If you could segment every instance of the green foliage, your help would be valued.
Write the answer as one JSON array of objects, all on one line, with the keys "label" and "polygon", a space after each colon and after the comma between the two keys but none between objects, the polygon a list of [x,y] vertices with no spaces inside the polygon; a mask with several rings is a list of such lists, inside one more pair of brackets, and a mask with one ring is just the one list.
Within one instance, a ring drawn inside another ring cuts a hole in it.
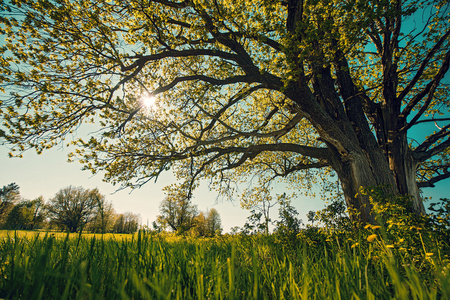
[{"label": "green foliage", "polygon": [[206,219],[205,214],[204,212],[200,211],[198,215],[196,216],[195,221],[195,226],[193,229],[194,233],[199,236],[207,236],[208,234]]},{"label": "green foliage", "polygon": [[0,199],[2,203],[5,202],[13,202],[13,203],[19,200],[20,198],[20,190],[19,192],[20,187],[15,183],[11,183],[2,187],[0,190]]},{"label": "green foliage", "polygon": [[185,233],[195,226],[195,219],[198,214],[197,206],[193,205],[190,198],[186,195],[179,191],[175,191],[173,188],[169,193],[167,197],[160,203],[160,214],[157,218],[157,222],[159,223],[159,226],[165,227],[169,227],[172,231],[177,232],[182,234]]},{"label": "green foliage", "polygon": [[[211,186],[225,196],[232,197],[241,189],[235,187],[255,179],[255,200],[274,180],[281,180],[305,194],[312,194],[312,188],[322,182],[325,191],[339,178],[347,205],[355,207],[363,220],[370,221],[369,204],[361,193],[355,198],[360,186],[385,185],[394,194],[409,194],[415,198],[414,210],[424,211],[417,187],[431,187],[450,176],[448,112],[450,108],[447,74],[450,60],[450,26],[447,0],[387,1],[353,0],[255,1],[184,1],[148,0],[116,1],[31,0],[27,1],[1,1],[0,31],[6,41],[0,48],[0,111],[3,124],[0,135],[14,147],[13,156],[31,148],[40,153],[62,141],[83,125],[94,123],[95,134],[70,142],[78,146],[71,159],[79,159],[86,170],[105,173],[105,180],[126,187],[140,187],[169,169],[192,190],[201,179],[211,179]],[[151,108],[144,104],[149,97],[156,97]]]},{"label": "green foliage", "polygon": [[308,219],[312,224],[316,223],[316,226],[324,226],[326,230],[342,230],[344,231],[352,229],[352,223],[349,217],[344,203],[342,199],[339,199],[334,201],[323,209],[316,212],[312,211],[308,212]]},{"label": "green foliage", "polygon": [[262,211],[258,211],[255,209],[250,210],[250,214],[247,218],[247,220],[243,227],[240,229],[240,233],[244,235],[252,235],[260,233],[267,233],[268,231],[268,224],[263,220],[261,220],[263,213]]},{"label": "green foliage", "polygon": [[44,201],[42,197],[40,197],[34,200],[26,200],[22,201],[15,205],[9,213],[4,227],[7,229],[24,230],[28,230],[39,229],[43,224],[45,220],[46,216],[44,205]]},{"label": "green foliage", "polygon": [[19,189],[20,189],[18,185],[14,183],[11,183],[11,184],[4,186],[0,189],[0,228],[2,228],[6,226],[7,219],[9,214],[13,208],[16,203],[21,199]]},{"label": "green foliage", "polygon": [[[419,215],[407,209],[412,206],[411,197],[386,195],[379,189],[375,188],[370,189],[362,189],[361,192],[369,195],[373,204],[373,212],[378,223],[383,229],[383,242],[405,252],[414,263],[421,262],[424,256],[430,255],[439,255],[439,258],[446,262],[450,261],[450,229],[443,216],[448,216],[449,213],[446,199],[442,203],[442,207],[438,210],[438,214]],[[426,248],[432,245],[434,251]],[[367,225],[366,228],[373,228],[374,226]]]},{"label": "green foliage", "polygon": [[98,189],[91,190],[80,187],[74,187],[70,186],[65,188],[64,188],[57,192],[54,198],[50,199],[46,207],[47,210],[52,223],[59,227],[60,229],[67,230],[70,232],[75,232],[79,231],[94,217],[96,208],[98,207],[98,202],[103,200],[104,196],[99,193]]},{"label": "green foliage", "polygon": [[439,228],[442,230],[446,229],[450,229],[450,200],[447,198],[442,198],[441,197],[440,202],[434,203],[430,203],[430,205],[428,209],[433,213],[434,218],[430,219],[438,229]]},{"label": "green foliage", "polygon": [[139,216],[130,212],[126,212],[126,213],[115,216],[115,221],[112,227],[112,232],[117,233],[134,233],[138,231],[139,227]]},{"label": "green foliage", "polygon": [[376,260],[388,256],[390,261],[394,258],[411,267],[425,274],[429,274],[435,271],[438,265],[445,266],[450,263],[450,232],[448,224],[445,220],[449,213],[447,200],[443,199],[438,210],[436,207],[439,203],[432,203],[431,208],[438,214],[419,215],[407,209],[412,205],[411,197],[392,195],[386,194],[382,188],[361,188],[360,192],[369,197],[373,208],[372,212],[376,224],[368,224],[358,230],[354,230],[355,226],[362,226],[358,223],[351,223],[348,218],[344,217],[345,222],[342,223],[344,213],[343,206],[333,205],[314,215],[314,220],[320,220],[326,226],[310,226],[298,235],[299,239],[305,241],[311,246],[330,243],[335,241],[339,243],[350,243],[352,248],[363,249],[363,251],[370,251],[370,257]]},{"label": "green foliage", "polygon": [[213,237],[217,235],[220,235],[222,231],[220,215],[216,209],[212,208],[205,213],[201,212],[196,216],[194,221],[195,223],[195,227],[191,229],[194,231],[196,235],[200,236],[209,237]]},{"label": "green foliage", "polygon": [[297,218],[298,214],[297,210],[291,205],[290,201],[284,201],[280,202],[279,213],[279,221],[276,222],[276,230],[277,234],[288,236],[289,235],[297,235],[300,231],[302,223],[302,220]]},{"label": "green foliage", "polygon": [[208,235],[211,236],[220,235],[222,231],[223,230],[220,216],[217,210],[213,208],[207,212],[206,224],[207,224],[208,231]]}]

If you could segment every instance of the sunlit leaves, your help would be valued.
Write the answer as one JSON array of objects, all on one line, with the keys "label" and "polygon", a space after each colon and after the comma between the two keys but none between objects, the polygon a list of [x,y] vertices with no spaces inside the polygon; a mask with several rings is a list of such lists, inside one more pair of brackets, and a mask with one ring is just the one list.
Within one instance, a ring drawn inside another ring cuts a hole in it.
[{"label": "sunlit leaves", "polygon": [[[194,1],[178,2],[137,0],[127,1],[73,1],[59,0],[1,4],[5,14],[0,20],[6,44],[0,48],[0,87],[4,137],[20,151],[33,147],[40,152],[69,136],[85,123],[96,123],[93,136],[76,140],[75,144],[85,149],[76,152],[86,168],[94,172],[105,171],[105,180],[137,188],[170,168],[191,187],[200,179],[210,179],[212,187],[232,195],[234,182],[239,185],[255,178],[260,189],[283,177],[293,187],[310,189],[319,183],[327,194],[338,183],[332,175],[330,154],[337,155],[334,164],[346,164],[351,154],[368,152],[364,137],[376,134],[379,143],[375,148],[386,156],[393,155],[386,149],[403,148],[386,144],[397,132],[405,137],[413,124],[406,124],[410,120],[424,122],[448,111],[448,86],[442,80],[449,43],[444,37],[449,28],[445,2],[430,5],[425,1],[410,1],[399,7],[395,1],[341,0],[304,0],[299,10],[302,15],[293,16],[283,1]],[[432,141],[427,149],[446,143],[448,132],[443,132],[440,138]],[[142,100],[147,94],[157,98],[157,104],[149,109]],[[350,104],[362,106],[358,117]],[[287,28],[291,17],[295,18],[293,28]],[[430,174],[428,165],[419,172]]]}]

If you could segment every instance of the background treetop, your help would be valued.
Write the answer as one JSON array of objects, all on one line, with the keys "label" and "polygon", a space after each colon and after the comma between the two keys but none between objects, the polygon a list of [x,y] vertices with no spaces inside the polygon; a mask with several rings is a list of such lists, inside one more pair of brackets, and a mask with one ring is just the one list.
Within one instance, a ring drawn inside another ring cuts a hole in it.
[{"label": "background treetop", "polygon": [[[265,189],[274,179],[283,178],[297,189],[308,188],[322,180],[327,187],[329,175],[337,174],[348,206],[356,208],[364,220],[371,221],[369,197],[359,193],[360,187],[383,186],[386,193],[412,195],[413,201],[410,211],[424,212],[419,190],[449,177],[448,82],[444,80],[450,62],[448,1],[308,1],[165,1],[41,1],[1,3],[3,11],[1,21],[6,43],[2,48],[0,84],[4,94],[1,101],[3,124],[0,134],[20,152],[31,147],[40,152],[76,131],[81,123],[95,123],[99,133],[89,139],[76,139],[77,153],[85,167],[95,172],[105,171],[105,180],[137,188],[171,167],[189,191],[197,180],[207,178],[221,193],[230,195],[234,192],[232,183],[245,182],[256,175],[255,183]],[[428,133],[412,138],[411,130],[416,128]]]}]

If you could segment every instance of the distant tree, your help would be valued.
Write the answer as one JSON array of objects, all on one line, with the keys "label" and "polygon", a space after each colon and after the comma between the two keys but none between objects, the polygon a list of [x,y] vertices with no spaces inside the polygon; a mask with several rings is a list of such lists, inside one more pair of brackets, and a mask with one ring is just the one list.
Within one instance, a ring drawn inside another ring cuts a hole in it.
[{"label": "distant tree", "polygon": [[264,232],[264,233],[268,232],[267,224],[266,223],[261,221],[261,217],[263,216],[263,213],[254,209],[250,211],[250,216],[247,217],[247,221],[246,222],[241,230],[242,235],[243,234],[255,234]]},{"label": "distant tree", "polygon": [[[248,219],[249,223],[247,221],[246,226],[247,230],[252,231],[252,225],[258,232],[263,230],[268,236],[269,232],[269,225],[271,221],[270,215],[270,211],[277,203],[286,198],[286,192],[280,196],[274,201],[270,193],[269,187],[260,187],[248,190],[245,198],[241,202],[241,206],[247,209],[251,209],[251,214]],[[261,217],[264,219],[261,221]]]},{"label": "distant tree", "polygon": [[104,196],[101,197],[97,203],[97,207],[96,207],[94,215],[90,222],[87,225],[89,231],[97,233],[105,233],[113,230],[114,223],[117,216],[114,210],[113,204],[105,200]]},{"label": "distant tree", "polygon": [[113,232],[116,233],[124,233],[124,218],[123,214],[118,214],[115,219],[115,220],[113,228]]},{"label": "distant tree", "polygon": [[9,229],[22,230],[32,230],[41,227],[45,219],[46,213],[45,215],[44,202],[43,197],[42,196],[34,200],[25,200],[20,202],[14,206],[8,215],[6,221],[5,228]]},{"label": "distant tree", "polygon": [[3,202],[14,202],[19,200],[20,198],[20,193],[19,191],[20,187],[15,183],[11,183],[7,185],[2,187],[0,190],[0,200]]},{"label": "distant tree", "polygon": [[239,226],[235,226],[231,228],[230,227],[230,232],[232,235],[236,235],[240,233],[241,232],[241,228]]},{"label": "distant tree", "polygon": [[319,225],[329,229],[340,229],[342,230],[351,228],[351,221],[347,213],[346,214],[346,209],[345,204],[343,199],[339,199],[334,201],[323,209],[316,212],[310,211],[308,214],[309,221],[315,222]]},{"label": "distant tree", "polygon": [[33,218],[31,229],[36,229],[42,227],[45,222],[47,215],[44,198],[40,195],[39,197],[31,201],[32,204]]},{"label": "distant tree", "polygon": [[69,186],[59,191],[54,198],[50,199],[47,209],[52,223],[57,225],[59,228],[66,229],[71,232],[76,232],[82,229],[93,217],[98,206],[98,202],[104,197],[100,193],[97,188],[92,190],[81,188],[83,187],[77,187]]},{"label": "distant tree", "polygon": [[0,190],[0,228],[4,227],[7,221],[8,216],[11,211],[16,203],[21,199],[19,190],[19,186],[15,183],[11,183],[2,187]]},{"label": "distant tree", "polygon": [[279,211],[279,219],[276,223],[276,229],[277,233],[284,234],[284,235],[288,234],[295,235],[300,232],[301,225],[303,220],[297,218],[298,214],[297,210],[292,206],[289,200],[284,199],[278,203],[280,204]]},{"label": "distant tree", "polygon": [[191,229],[195,224],[195,219],[198,214],[197,206],[191,204],[191,201],[189,196],[182,192],[173,189],[168,191],[168,196],[161,202],[160,207],[160,213],[159,222],[168,226],[175,232],[183,233]]},{"label": "distant tree", "polygon": [[139,215],[131,213],[132,212],[125,212],[125,213],[117,215],[113,228],[113,232],[116,233],[132,233],[136,232],[139,228]]},{"label": "distant tree", "polygon": [[6,218],[6,223],[5,221],[4,227],[5,229],[18,230],[27,230],[28,225],[32,220],[32,212],[28,209],[27,204],[24,200],[23,202],[20,202],[12,207]]},{"label": "distant tree", "polygon": [[313,226],[315,221],[317,220],[315,218],[316,212],[311,210],[311,212],[310,210],[307,214],[308,221],[311,222],[312,227]]},{"label": "distant tree", "polygon": [[161,225],[157,220],[156,220],[152,222],[152,227],[155,232],[159,233],[163,231],[164,229]]},{"label": "distant tree", "polygon": [[221,221],[220,215],[216,209],[212,208],[208,212],[206,220],[206,231],[207,235],[211,236],[215,236],[217,234],[215,233],[220,233],[222,232]]},{"label": "distant tree", "polygon": [[208,232],[207,231],[207,220],[205,216],[205,213],[201,211],[195,218],[195,233],[199,235],[200,236],[207,236]]}]

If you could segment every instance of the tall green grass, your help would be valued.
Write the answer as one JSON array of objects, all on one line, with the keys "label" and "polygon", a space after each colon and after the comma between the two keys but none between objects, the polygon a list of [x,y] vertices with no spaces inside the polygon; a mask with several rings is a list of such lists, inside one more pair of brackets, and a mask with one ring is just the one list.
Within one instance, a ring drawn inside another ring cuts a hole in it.
[{"label": "tall green grass", "polygon": [[141,232],[130,239],[104,239],[100,237],[68,236],[61,238],[46,234],[22,236],[12,233],[0,240],[0,298],[13,299],[394,299],[450,299],[450,287],[449,267],[448,261],[424,254],[423,261],[413,261],[399,251],[374,243],[370,243],[362,236],[358,243],[341,238],[329,240],[299,239],[286,242],[274,236],[228,236],[210,239],[172,238]]}]

